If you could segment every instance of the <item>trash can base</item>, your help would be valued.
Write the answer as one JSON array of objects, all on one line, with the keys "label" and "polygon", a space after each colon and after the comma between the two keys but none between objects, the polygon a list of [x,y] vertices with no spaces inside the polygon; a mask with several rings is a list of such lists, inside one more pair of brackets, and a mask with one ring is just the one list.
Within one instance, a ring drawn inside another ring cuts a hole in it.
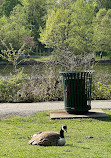
[{"label": "trash can base", "polygon": [[88,113],[88,109],[87,111],[77,111],[71,112],[73,111],[68,111],[66,110],[68,114],[74,114],[79,115],[77,114],[82,115]]},{"label": "trash can base", "polygon": [[82,109],[81,110],[76,108],[77,109],[71,108],[67,107],[69,108],[65,108],[65,111],[66,109],[67,113],[72,114],[80,114],[81,115],[87,113],[90,109],[91,111],[91,106],[87,106],[86,108]]}]

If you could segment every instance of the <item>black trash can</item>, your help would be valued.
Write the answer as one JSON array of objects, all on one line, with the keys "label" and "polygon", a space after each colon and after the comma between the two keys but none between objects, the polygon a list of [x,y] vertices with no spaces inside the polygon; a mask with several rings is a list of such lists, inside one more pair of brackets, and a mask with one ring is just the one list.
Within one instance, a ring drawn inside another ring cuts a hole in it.
[{"label": "black trash can", "polygon": [[61,76],[62,74],[63,91],[64,99],[65,109],[68,113],[73,114],[82,114],[88,112],[91,108],[91,89],[92,79],[92,75],[93,71],[75,71],[71,72],[60,72]]}]

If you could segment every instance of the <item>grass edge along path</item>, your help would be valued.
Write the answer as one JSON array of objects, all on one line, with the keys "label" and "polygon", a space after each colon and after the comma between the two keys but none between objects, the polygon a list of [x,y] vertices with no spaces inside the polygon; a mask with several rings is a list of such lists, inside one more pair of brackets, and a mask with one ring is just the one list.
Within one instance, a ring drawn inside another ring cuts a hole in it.
[{"label": "grass edge along path", "polygon": [[[3,119],[0,119],[0,157],[3,158],[51,158],[73,158],[110,158],[111,156],[111,111],[109,110],[105,110],[105,111],[109,116],[108,118],[94,119],[72,119],[54,120],[50,120],[49,117],[49,111],[41,112],[39,112],[33,115],[25,117],[15,116],[11,116],[7,118]],[[28,145],[28,142],[30,138],[30,136],[39,131],[55,131],[59,132],[60,129],[62,124],[66,124],[68,127],[68,131],[65,135],[66,141],[66,145],[62,147],[50,147],[34,146]]]}]

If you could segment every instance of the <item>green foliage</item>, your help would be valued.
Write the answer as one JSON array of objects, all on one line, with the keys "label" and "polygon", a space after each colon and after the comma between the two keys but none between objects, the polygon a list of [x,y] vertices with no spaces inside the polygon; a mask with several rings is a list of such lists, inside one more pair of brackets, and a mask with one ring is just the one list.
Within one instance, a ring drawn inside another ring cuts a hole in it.
[{"label": "green foliage", "polygon": [[32,1],[28,0],[23,0],[22,5],[23,3],[23,9],[25,13],[27,22],[28,22],[28,28],[31,29],[32,33],[31,35],[35,37],[34,38],[36,41],[39,37],[39,28],[40,26],[44,27],[44,23],[45,24],[43,19],[41,18],[43,18],[45,14],[45,10],[44,6],[45,4],[45,0],[30,0]]},{"label": "green foliage", "polygon": [[[41,26],[43,27],[45,23],[44,19],[43,21],[43,17],[45,14],[45,1],[43,0],[34,0],[32,1],[28,0],[24,0],[20,2],[22,3],[20,4],[17,3],[14,7],[12,4],[13,7],[9,16],[7,17],[5,16],[5,12],[2,16],[0,20],[0,40],[4,40],[7,45],[10,43],[12,43],[15,49],[19,49],[22,44],[24,43],[25,39],[29,38],[30,37],[34,37],[34,40],[37,41],[38,41],[39,35],[39,27]],[[0,44],[1,49],[3,49],[3,47],[1,43]],[[10,8],[7,3],[7,7]],[[13,1],[14,4],[15,2],[16,1],[12,0]]]},{"label": "green foliage", "polygon": [[[23,117],[15,116],[11,116],[0,120],[0,133],[1,137],[0,142],[0,157],[3,158],[9,157],[10,158],[26,158],[24,157],[31,158],[57,158],[73,158],[88,158],[86,157],[95,158],[102,158],[111,157],[111,125],[110,127],[111,121],[111,111],[109,111],[108,110],[104,112],[109,116],[108,118],[94,119],[66,119],[50,120],[49,117],[49,112],[39,112],[31,116]],[[28,145],[28,142],[33,134],[40,131],[52,131],[59,132],[60,127],[65,124],[68,126],[68,130],[66,134],[65,132],[66,145],[62,147],[52,146],[53,147],[48,147],[36,146]]]},{"label": "green foliage", "polygon": [[93,82],[92,87],[92,99],[111,99],[111,86],[104,84],[101,82]]},{"label": "green foliage", "polygon": [[98,51],[103,51],[109,53],[111,52],[111,9],[108,10],[108,11],[105,9],[100,9],[96,16],[95,20],[94,31],[94,36],[95,50]]},{"label": "green foliage", "polygon": [[[93,51],[102,51],[106,52],[110,54],[111,50],[111,12],[110,5],[108,0],[100,0],[96,1],[98,6],[103,9],[98,10],[97,15],[95,9],[96,5],[95,1],[89,0],[90,1],[80,0],[41,0],[20,0],[3,0],[0,4],[1,4],[0,9],[1,16],[0,21],[0,56],[10,62],[12,62],[16,71],[16,67],[21,60],[21,56],[24,52],[27,53],[38,50],[44,48],[41,44],[41,42],[47,46],[47,47],[56,49],[57,55],[63,64],[69,62],[70,67],[71,69],[72,60],[70,60],[73,54],[70,53],[73,53],[80,56],[80,60],[85,53],[89,53]],[[9,81],[4,79],[0,81],[2,86],[1,87],[1,93],[0,91],[2,97],[1,101],[13,102],[18,101],[35,101],[62,100],[62,89],[61,82],[57,76],[50,69],[50,72],[46,71],[40,79],[34,80],[28,79],[27,83],[21,80],[20,78],[21,84],[17,84],[17,88],[18,89],[14,90],[15,86],[16,78],[18,74],[12,78],[13,82],[10,79]],[[110,97],[110,92],[109,87],[102,83],[97,83],[93,85],[94,94],[93,92],[93,98],[106,99]],[[62,53],[66,54],[65,58],[63,58]],[[74,59],[73,61],[74,65],[76,63]],[[88,62],[88,58],[84,61]],[[41,38],[39,43],[39,36]]]},{"label": "green foliage", "polygon": [[3,40],[2,42],[5,48],[5,50],[1,50],[1,52],[0,57],[1,57],[9,62],[11,62],[13,64],[15,72],[16,72],[16,66],[24,59],[20,59],[24,53],[24,49],[23,51],[24,45],[22,45],[22,47],[18,50],[13,50],[15,49],[11,46],[13,45],[9,43],[9,47],[10,46],[9,48],[4,42]]},{"label": "green foliage", "polygon": [[74,1],[64,1],[66,0],[60,2],[61,7],[56,10],[57,11],[53,10],[51,11],[53,12],[49,13],[47,21],[46,20],[46,25],[45,29],[41,29],[40,40],[40,41],[46,45],[46,46],[55,48],[60,50],[66,48],[75,53],[85,52],[89,52],[91,49],[92,34],[93,32],[92,26],[92,22],[94,14],[94,9],[92,4],[88,3],[83,0],[77,0],[74,4]]},{"label": "green foliage", "polygon": [[43,30],[42,34],[41,32],[41,42],[45,43],[47,46],[52,47],[61,47],[65,46],[64,42],[65,44],[66,35],[67,37],[66,32],[67,22],[64,21],[67,21],[67,18],[69,14],[69,10],[58,9],[55,13],[55,11],[52,11],[50,16],[48,18],[46,25],[46,30]]},{"label": "green foliage", "polygon": [[108,9],[106,10],[111,9],[111,1],[109,0],[95,0],[96,4],[97,2],[97,6],[100,10],[100,8],[105,8]]},{"label": "green foliage", "polygon": [[3,1],[0,7],[0,11],[1,15],[0,16],[3,16],[4,15],[8,17],[13,9],[17,4],[21,4],[19,0],[3,0]]},{"label": "green foliage", "polygon": [[[76,54],[83,53],[88,53],[94,51],[94,46],[96,47],[95,50],[99,51],[110,51],[110,22],[110,13],[111,3],[108,2],[111,0],[52,0],[31,0],[33,1],[27,0],[2,0],[0,3],[0,40],[4,40],[7,45],[12,42],[14,49],[19,49],[24,42],[25,42],[27,38],[32,38],[33,36],[33,40],[37,44],[30,50],[33,52],[40,52],[46,49],[44,45],[50,48],[55,48],[59,50],[59,51],[67,48],[70,51]],[[99,19],[101,22],[101,26],[97,21],[99,17],[101,10],[99,11],[100,8],[106,8],[107,12],[105,14],[103,19]],[[0,50],[4,48],[1,42],[0,43]],[[95,21],[93,21],[95,16],[98,11]],[[28,51],[28,47],[25,47],[26,51]],[[103,43],[104,40],[107,43]],[[94,37],[92,36],[94,32]],[[103,25],[104,22],[104,27]]]},{"label": "green foliage", "polygon": [[24,40],[26,37],[30,37],[31,35],[31,31],[23,25],[25,24],[23,23],[27,23],[25,21],[21,19],[23,21],[21,22],[19,21],[18,16],[16,18],[16,16],[12,14],[9,19],[8,17],[7,19],[4,15],[0,20],[0,44],[1,48],[0,49],[4,49],[4,47],[1,42],[2,41],[4,41],[8,47],[10,42],[11,44],[12,42],[12,44],[14,48],[14,49],[18,49],[24,44]]},{"label": "green foliage", "polygon": [[23,74],[23,71],[21,71],[16,74],[18,75],[11,75],[11,77],[9,78],[4,79],[0,79],[0,102],[18,102],[18,94],[20,87],[21,87],[26,83],[29,78],[27,75]]}]

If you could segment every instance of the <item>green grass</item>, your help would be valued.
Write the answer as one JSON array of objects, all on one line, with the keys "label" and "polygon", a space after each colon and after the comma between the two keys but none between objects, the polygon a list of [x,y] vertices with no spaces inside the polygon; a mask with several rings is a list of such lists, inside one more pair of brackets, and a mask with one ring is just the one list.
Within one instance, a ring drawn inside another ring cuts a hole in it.
[{"label": "green grass", "polygon": [[[53,55],[49,55],[51,56],[43,56],[36,58],[38,57],[33,58],[35,57],[31,58],[29,58],[40,62],[48,62],[53,61]],[[111,56],[103,56],[102,59],[100,59],[100,56],[95,56],[95,60],[98,61],[99,60],[111,60]]]},{"label": "green grass", "polygon": [[[1,119],[0,122],[0,158],[110,158],[111,156],[111,111],[105,111],[109,116],[108,118],[98,119],[72,119],[54,120],[50,120],[49,117],[49,112],[40,112],[31,116],[23,117],[15,116],[11,116],[5,119]],[[38,131],[45,131],[49,130],[54,131],[59,131],[61,126],[61,125],[66,124],[68,127],[68,131],[65,135],[66,141],[66,145],[62,147],[50,147],[34,146],[28,145],[28,141],[29,141],[31,135]]]},{"label": "green grass", "polygon": [[103,56],[102,59],[100,59],[100,56],[96,56],[95,59],[97,62],[99,60],[111,60],[111,56]]},{"label": "green grass", "polygon": [[49,62],[53,61],[53,56],[51,54],[50,56],[46,56],[36,57],[29,58],[40,62]]}]

